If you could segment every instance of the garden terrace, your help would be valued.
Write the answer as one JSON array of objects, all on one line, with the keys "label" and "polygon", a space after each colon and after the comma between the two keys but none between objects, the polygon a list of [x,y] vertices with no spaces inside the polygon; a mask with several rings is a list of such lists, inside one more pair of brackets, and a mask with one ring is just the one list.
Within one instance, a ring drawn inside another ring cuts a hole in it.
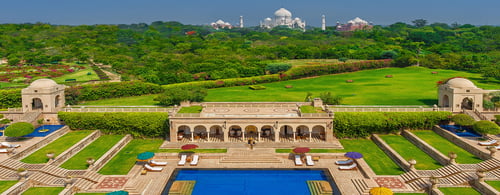
[{"label": "garden terrace", "polygon": [[115,145],[119,140],[124,137],[121,135],[102,135],[94,141],[88,145],[82,150],[62,164],[61,167],[67,169],[87,169],[88,167],[86,160],[88,158],[92,158],[96,160],[100,158],[105,153]]},{"label": "garden terrace", "polygon": [[380,135],[381,138],[392,148],[398,153],[406,160],[414,159],[418,162],[415,166],[416,169],[425,170],[431,170],[436,169],[442,167],[438,162],[428,155],[423,151],[414,145],[404,137],[399,135]]}]

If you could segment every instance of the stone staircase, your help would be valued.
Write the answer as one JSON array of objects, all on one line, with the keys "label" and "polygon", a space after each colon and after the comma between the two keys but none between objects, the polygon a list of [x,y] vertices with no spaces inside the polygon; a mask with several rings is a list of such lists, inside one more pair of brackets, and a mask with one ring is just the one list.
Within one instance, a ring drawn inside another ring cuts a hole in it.
[{"label": "stone staircase", "polygon": [[37,119],[41,114],[41,112],[37,111],[34,111],[30,112],[26,112],[22,115],[21,120],[24,122],[32,123],[33,122],[37,120]]},{"label": "stone staircase", "polygon": [[469,181],[475,179],[470,173],[461,172],[447,177],[441,178],[439,179],[439,183],[444,185],[448,184],[449,185],[467,185]]},{"label": "stone staircase", "polygon": [[47,165],[42,169],[39,171],[41,172],[52,175],[59,177],[65,177],[69,176],[68,171],[69,170],[56,166],[51,165]]},{"label": "stone staircase", "polygon": [[77,179],[73,185],[74,190],[77,191],[82,191],[90,189],[91,187],[95,185],[95,183],[91,181],[84,179]]},{"label": "stone staircase", "polygon": [[97,183],[101,180],[102,176],[102,175],[96,172],[92,171],[87,171],[86,173],[81,176],[81,178],[88,180],[92,182]]},{"label": "stone staircase", "polygon": [[492,158],[477,164],[479,168],[488,171],[492,171],[498,169],[500,169],[500,160],[495,158]]},{"label": "stone staircase", "polygon": [[354,185],[356,189],[359,193],[359,194],[368,195],[369,193],[370,188],[365,180],[366,179],[351,179],[351,181]]},{"label": "stone staircase", "polygon": [[417,173],[422,176],[425,177],[435,176],[436,177],[445,177],[456,174],[462,172],[462,171],[457,165],[451,164],[446,166],[445,166],[435,170],[421,170],[423,171],[418,170]]},{"label": "stone staircase", "polygon": [[0,167],[0,179],[10,180],[14,180],[18,178],[17,173],[16,171],[2,167]]},{"label": "stone staircase", "polygon": [[64,179],[56,176],[41,172],[36,172],[29,176],[29,179],[35,182],[35,183],[52,186],[64,186]]},{"label": "stone staircase", "polygon": [[423,190],[429,186],[429,182],[428,184],[427,179],[419,178],[420,179],[416,179],[408,183],[406,183],[409,187],[415,191],[418,191]]},{"label": "stone staircase", "polygon": [[274,155],[274,150],[266,149],[259,149],[249,150],[245,148],[243,149],[232,149],[228,150],[228,155],[224,157],[222,157],[219,161],[219,163],[283,163],[282,159],[279,158]]},{"label": "stone staircase", "polygon": [[126,185],[124,189],[125,191],[129,192],[130,195],[140,195],[144,190],[151,182],[152,180],[148,178],[144,178],[146,179],[137,179]]},{"label": "stone staircase", "polygon": [[464,110],[464,114],[466,114],[472,117],[475,121],[479,121],[481,120],[480,116],[479,116],[472,110]]},{"label": "stone staircase", "polygon": [[417,172],[413,171],[409,171],[407,172],[400,175],[400,176],[405,183],[407,183],[411,182],[420,178],[420,176]]},{"label": "stone staircase", "polygon": [[168,195],[188,195],[192,194],[196,181],[175,181],[172,185],[169,191]]},{"label": "stone staircase", "polygon": [[322,181],[310,180],[306,182],[308,183],[307,184],[311,193],[311,195],[329,195],[333,194],[333,190],[329,182],[325,181]]}]

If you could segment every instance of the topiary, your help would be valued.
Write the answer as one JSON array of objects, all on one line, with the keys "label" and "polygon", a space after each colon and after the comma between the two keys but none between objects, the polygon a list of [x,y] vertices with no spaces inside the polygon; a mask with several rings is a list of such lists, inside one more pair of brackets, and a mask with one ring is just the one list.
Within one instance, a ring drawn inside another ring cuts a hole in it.
[{"label": "topiary", "polygon": [[14,123],[6,128],[4,131],[5,135],[9,137],[20,137],[26,135],[27,135],[33,132],[35,128],[34,127],[31,123],[23,122],[16,122],[18,123]]},{"label": "topiary", "polygon": [[9,119],[1,119],[0,122],[0,124],[7,124],[11,122]]},{"label": "topiary", "polygon": [[459,114],[452,116],[451,119],[456,124],[462,126],[472,126],[475,122],[475,121],[471,116],[464,114]]},{"label": "topiary", "polygon": [[490,121],[483,120],[475,123],[474,123],[473,127],[474,131],[475,131],[482,134],[494,134],[492,135],[500,134],[500,127],[496,124]]}]

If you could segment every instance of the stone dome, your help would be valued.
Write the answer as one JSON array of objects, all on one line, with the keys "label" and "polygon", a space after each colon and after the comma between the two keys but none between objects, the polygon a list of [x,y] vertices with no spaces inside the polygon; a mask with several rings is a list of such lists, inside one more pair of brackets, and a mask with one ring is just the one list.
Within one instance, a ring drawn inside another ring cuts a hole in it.
[{"label": "stone dome", "polygon": [[292,16],[291,12],[285,9],[285,8],[281,8],[275,12],[274,15],[277,17],[292,17]]},{"label": "stone dome", "polygon": [[471,81],[467,79],[463,78],[455,78],[448,80],[446,84],[450,87],[453,88],[477,88],[477,86]]},{"label": "stone dome", "polygon": [[29,87],[32,88],[49,88],[56,87],[59,85],[56,82],[50,79],[38,79],[31,83]]}]

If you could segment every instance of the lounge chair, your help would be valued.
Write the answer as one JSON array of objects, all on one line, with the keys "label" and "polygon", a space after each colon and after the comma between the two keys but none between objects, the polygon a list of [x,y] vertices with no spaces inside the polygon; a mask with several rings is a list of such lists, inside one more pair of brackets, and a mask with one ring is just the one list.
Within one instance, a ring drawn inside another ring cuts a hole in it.
[{"label": "lounge chair", "polygon": [[496,146],[494,147],[498,150],[500,150],[500,146]]},{"label": "lounge chair", "polygon": [[494,140],[492,140],[485,142],[479,142],[478,144],[482,146],[494,146],[498,145],[497,141],[498,142],[495,138]]},{"label": "lounge chair", "polygon": [[7,142],[2,142],[1,144],[0,142],[0,147],[3,148],[15,148],[20,147],[20,144],[11,144]]},{"label": "lounge chair", "polygon": [[184,166],[186,162],[187,156],[188,155],[185,154],[181,155],[181,158],[179,162],[178,163],[179,166]]},{"label": "lounge chair", "polygon": [[148,164],[145,164],[144,167],[147,171],[161,172],[163,169],[164,168],[158,167],[153,167]]},{"label": "lounge chair", "polygon": [[295,165],[298,166],[302,166],[303,165],[302,161],[300,157],[300,155],[295,155]]},{"label": "lounge chair", "polygon": [[0,149],[0,153],[6,153],[7,154],[12,152],[13,151],[5,148],[1,148],[3,149]]},{"label": "lounge chair", "polygon": [[354,164],[343,166],[339,166],[338,169],[343,170],[352,170],[357,168],[357,164],[356,163],[352,163]]},{"label": "lounge chair", "polygon": [[161,162],[153,160],[152,159],[149,163],[149,165],[154,166],[165,166],[169,163],[167,162]]},{"label": "lounge chair", "polygon": [[306,165],[311,166],[315,165],[314,164],[313,159],[312,161],[312,156],[308,155],[306,155]]},{"label": "lounge chair", "polygon": [[190,163],[191,166],[197,166],[199,158],[199,156],[197,155],[193,155],[193,158],[191,162]]},{"label": "lounge chair", "polygon": [[349,160],[340,160],[335,162],[335,164],[340,165],[349,165],[353,163],[354,161],[351,159],[347,159]]}]

